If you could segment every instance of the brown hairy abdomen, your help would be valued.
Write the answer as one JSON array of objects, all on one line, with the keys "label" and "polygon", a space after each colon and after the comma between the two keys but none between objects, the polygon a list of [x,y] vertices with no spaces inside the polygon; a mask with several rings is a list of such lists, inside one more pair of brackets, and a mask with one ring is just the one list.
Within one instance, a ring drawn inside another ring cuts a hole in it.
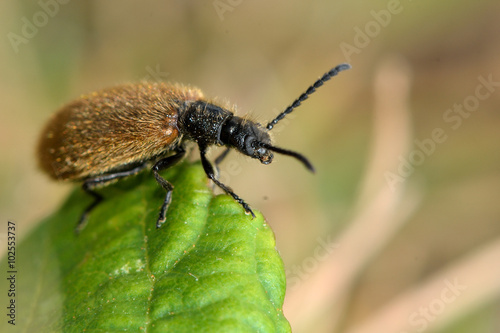
[{"label": "brown hairy abdomen", "polygon": [[204,95],[197,89],[161,83],[142,83],[124,85],[99,91],[82,97],[65,106],[53,116],[43,131],[39,142],[38,158],[41,168],[55,179],[78,180],[119,169],[127,165],[149,160],[172,149],[180,139],[177,123],[179,115],[185,108],[185,103],[201,99]]}]

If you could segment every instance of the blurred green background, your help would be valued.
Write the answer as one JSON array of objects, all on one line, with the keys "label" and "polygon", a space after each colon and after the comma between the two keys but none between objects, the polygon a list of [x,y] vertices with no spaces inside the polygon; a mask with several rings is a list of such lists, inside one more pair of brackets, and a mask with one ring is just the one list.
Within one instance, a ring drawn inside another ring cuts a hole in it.
[{"label": "blurred green background", "polygon": [[[263,212],[276,233],[278,248],[287,266],[290,285],[284,311],[296,332],[500,332],[500,130],[500,75],[499,2],[485,0],[472,2],[440,1],[246,1],[242,0],[188,1],[3,1],[0,5],[0,90],[1,110],[0,219],[17,221],[19,237],[26,235],[35,223],[58,207],[73,185],[52,183],[38,170],[34,152],[39,132],[50,115],[65,103],[89,91],[124,82],[146,79],[179,82],[200,87],[208,97],[236,104],[239,115],[248,114],[262,122],[272,119],[321,75],[338,63],[349,62],[354,68],[335,77],[275,129],[275,144],[304,153],[315,164],[318,173],[311,175],[295,160],[279,155],[269,167],[232,153],[222,167],[223,179],[254,208]],[[0,231],[3,253],[6,227]],[[464,104],[462,114],[452,110]]]}]

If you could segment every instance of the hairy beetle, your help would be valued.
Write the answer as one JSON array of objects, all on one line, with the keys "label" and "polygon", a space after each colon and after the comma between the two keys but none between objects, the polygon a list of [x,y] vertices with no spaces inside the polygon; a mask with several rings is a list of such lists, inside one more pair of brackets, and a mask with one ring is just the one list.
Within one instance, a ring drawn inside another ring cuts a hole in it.
[{"label": "hairy beetle", "polygon": [[255,216],[248,204],[229,187],[218,180],[212,165],[206,157],[207,149],[211,146],[226,146],[226,150],[214,161],[216,166],[224,159],[232,148],[265,164],[272,163],[273,152],[294,157],[305,165],[307,169],[314,171],[312,164],[302,154],[274,146],[268,132],[282,119],[296,108],[325,82],[342,71],[350,68],[349,64],[341,64],[328,71],[273,120],[265,126],[247,119],[234,115],[233,111],[207,100],[199,89],[164,83],[151,83],[125,84],[84,95],[60,109],[50,120],[43,131],[38,145],[38,160],[42,169],[53,178],[59,180],[83,182],[83,190],[95,198],[93,203],[87,207],[81,216],[76,230],[80,231],[84,226],[89,214],[104,198],[95,189],[127,176],[133,175],[152,165],[153,176],[166,192],[156,225],[160,227],[165,220],[167,211],[172,198],[173,186],[158,173],[175,164],[186,155],[186,141],[194,141],[199,147],[201,161],[206,175],[219,187],[241,204],[245,211]]}]

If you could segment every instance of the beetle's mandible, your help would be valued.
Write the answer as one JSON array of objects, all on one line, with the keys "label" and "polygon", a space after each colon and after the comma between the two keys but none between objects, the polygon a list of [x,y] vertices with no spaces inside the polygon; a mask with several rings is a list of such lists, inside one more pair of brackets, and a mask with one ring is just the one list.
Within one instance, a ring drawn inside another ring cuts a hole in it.
[{"label": "beetle's mandible", "polygon": [[160,227],[165,220],[167,211],[172,198],[173,186],[158,173],[174,165],[184,157],[188,140],[195,142],[199,147],[201,162],[207,177],[239,203],[247,213],[255,216],[248,204],[229,187],[218,180],[212,164],[206,157],[209,146],[225,146],[226,150],[214,160],[216,166],[224,159],[232,148],[265,164],[272,163],[273,152],[294,157],[305,165],[309,170],[314,171],[312,164],[302,154],[274,146],[268,132],[282,119],[296,108],[324,83],[341,71],[349,69],[351,65],[341,64],[328,71],[273,120],[265,126],[247,119],[234,115],[232,110],[207,100],[199,89],[163,83],[151,83],[125,84],[84,95],[60,109],[50,120],[42,132],[37,151],[39,164],[44,171],[56,180],[83,182],[82,189],[95,198],[93,203],[85,209],[75,230],[79,231],[84,227],[90,212],[104,199],[95,189],[127,176],[135,174],[150,166],[156,180],[166,192],[156,225]]}]

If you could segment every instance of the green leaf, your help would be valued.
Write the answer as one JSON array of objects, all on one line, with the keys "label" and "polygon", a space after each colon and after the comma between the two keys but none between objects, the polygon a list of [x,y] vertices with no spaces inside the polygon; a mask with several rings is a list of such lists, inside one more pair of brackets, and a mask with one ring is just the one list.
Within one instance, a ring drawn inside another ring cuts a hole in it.
[{"label": "green leaf", "polygon": [[[29,332],[116,332],[120,331],[169,332],[290,332],[290,327],[282,312],[285,287],[285,276],[282,262],[275,248],[274,235],[259,212],[254,220],[231,197],[224,195],[214,196],[207,186],[207,179],[199,163],[193,165],[184,163],[167,171],[164,175],[175,187],[166,222],[159,230],[154,226],[165,194],[149,172],[145,172],[100,190],[106,199],[91,213],[88,225],[78,236],[73,232],[80,213],[92,200],[79,189],[75,190],[60,210],[46,220],[17,248],[17,311],[16,328]],[[3,279],[2,290],[7,290]]]}]

